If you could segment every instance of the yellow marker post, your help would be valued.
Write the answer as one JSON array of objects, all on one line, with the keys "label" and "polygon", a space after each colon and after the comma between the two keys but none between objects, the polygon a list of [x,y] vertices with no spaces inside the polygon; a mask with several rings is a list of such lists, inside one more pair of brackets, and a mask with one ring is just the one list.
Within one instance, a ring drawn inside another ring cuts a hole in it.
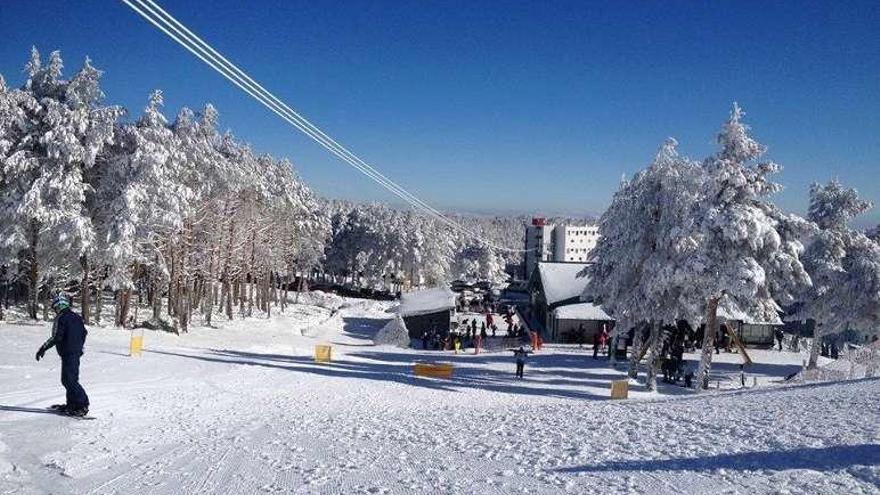
[{"label": "yellow marker post", "polygon": [[628,399],[628,380],[614,380],[611,384],[611,399]]},{"label": "yellow marker post", "polygon": [[332,356],[332,346],[328,345],[316,345],[315,350],[315,362],[320,363],[330,363]]},{"label": "yellow marker post", "polygon": [[142,355],[143,345],[143,327],[138,329],[132,329],[131,333],[130,344],[130,357],[139,357]]}]

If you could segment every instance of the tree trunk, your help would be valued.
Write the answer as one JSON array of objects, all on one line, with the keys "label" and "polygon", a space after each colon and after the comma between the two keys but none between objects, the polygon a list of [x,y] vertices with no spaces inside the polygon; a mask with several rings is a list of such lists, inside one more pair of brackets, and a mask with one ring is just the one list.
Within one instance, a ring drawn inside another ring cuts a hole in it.
[{"label": "tree trunk", "polygon": [[246,295],[245,293],[247,289],[246,287],[246,283],[239,278],[236,283],[237,287],[237,291],[239,296],[239,313],[241,317],[245,316],[245,309]]},{"label": "tree trunk", "polygon": [[807,369],[815,369],[818,364],[818,357],[820,352],[822,340],[821,325],[817,322],[814,328],[814,335],[811,346],[809,360],[807,365]]},{"label": "tree trunk", "polygon": [[643,333],[643,329],[639,323],[636,327],[634,337],[633,346],[628,373],[629,378],[637,378],[638,366],[642,353],[642,348],[644,344]]},{"label": "tree trunk", "polygon": [[696,387],[699,390],[708,388],[714,342],[717,331],[718,324],[717,317],[717,309],[720,301],[720,297],[713,297],[707,300],[706,311],[706,319],[704,335],[702,346],[701,358],[696,378],[697,382]]},{"label": "tree trunk", "polygon": [[125,328],[127,324],[130,300],[131,289],[122,289],[118,291],[117,300],[117,313],[116,324],[118,327]]},{"label": "tree trunk", "polygon": [[45,286],[44,295],[45,293],[43,308],[42,306],[43,312],[43,321],[50,321],[49,310],[51,303],[51,292],[48,285]]},{"label": "tree trunk", "polygon": [[29,246],[27,251],[28,271],[28,313],[30,318],[35,320],[38,319],[38,305],[39,296],[38,292],[39,274],[39,269],[37,255],[37,249],[39,237],[39,228],[33,221],[30,226],[29,239]]},{"label": "tree trunk", "polygon": [[103,305],[103,279],[100,277],[96,284],[95,299],[95,315],[96,323],[100,323],[101,321]]},{"label": "tree trunk", "polygon": [[255,281],[252,276],[247,285],[247,289],[248,295],[247,294],[248,301],[248,305],[247,316],[250,317],[252,316],[254,304],[254,299]]},{"label": "tree trunk", "polygon": [[[233,318],[234,288],[231,282],[228,277],[223,282],[226,286],[228,296],[225,302],[225,310],[227,317],[231,321]],[[237,282],[235,286],[237,288]]]},{"label": "tree trunk", "polygon": [[615,327],[613,337],[611,338],[610,347],[611,345],[609,360],[609,365],[612,367],[616,367],[617,363],[617,347],[619,342],[620,334]]},{"label": "tree trunk", "polygon": [[168,301],[167,308],[167,313],[169,317],[175,316],[177,275],[178,269],[174,247],[169,243],[167,257],[171,267],[167,290],[167,297]]},{"label": "tree trunk", "polygon": [[212,279],[213,275],[209,275],[209,279],[206,285],[205,306],[205,310],[206,326],[211,327],[212,323],[212,319],[214,303],[214,295],[213,286],[215,285]]},{"label": "tree trunk", "polygon": [[152,310],[152,318],[157,324],[161,319],[162,303],[161,286],[162,284],[158,274],[153,274],[153,287]]},{"label": "tree trunk", "polygon": [[83,273],[80,286],[81,304],[81,314],[84,324],[90,324],[90,276],[88,258],[84,253],[80,258],[80,262]]},{"label": "tree trunk", "polygon": [[648,369],[646,383],[647,390],[651,391],[655,391],[657,387],[656,383],[658,368],[660,361],[660,352],[662,351],[665,334],[662,328],[662,322],[655,321],[652,326],[651,330],[650,351],[650,358],[648,362]]},{"label": "tree trunk", "polygon": [[304,278],[300,277],[296,292],[294,304],[299,304],[300,295],[304,288]]}]

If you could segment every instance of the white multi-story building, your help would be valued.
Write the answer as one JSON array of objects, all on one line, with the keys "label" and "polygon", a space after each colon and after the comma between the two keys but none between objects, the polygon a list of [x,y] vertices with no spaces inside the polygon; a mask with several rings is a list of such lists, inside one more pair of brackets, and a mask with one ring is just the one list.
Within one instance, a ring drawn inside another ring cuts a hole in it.
[{"label": "white multi-story building", "polygon": [[563,225],[557,225],[554,230],[554,261],[577,262],[587,262],[590,251],[595,247],[598,240],[598,226],[594,225],[575,226]]},{"label": "white multi-story building", "polygon": [[525,278],[529,277],[536,267],[539,261],[576,262],[586,262],[590,251],[594,248],[599,237],[597,225],[587,225],[579,226],[546,224],[544,218],[537,217],[532,219],[532,224],[526,227],[525,246]]}]

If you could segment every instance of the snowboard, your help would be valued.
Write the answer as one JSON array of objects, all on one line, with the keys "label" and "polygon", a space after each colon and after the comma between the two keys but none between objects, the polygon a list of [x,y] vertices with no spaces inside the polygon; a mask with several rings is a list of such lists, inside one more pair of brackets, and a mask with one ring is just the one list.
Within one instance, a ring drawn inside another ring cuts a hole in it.
[{"label": "snowboard", "polygon": [[45,409],[48,411],[59,416],[80,420],[96,420],[97,418],[93,416],[88,415],[84,416],[78,416],[70,415],[63,411],[62,411],[60,407],[56,406],[51,406]]}]

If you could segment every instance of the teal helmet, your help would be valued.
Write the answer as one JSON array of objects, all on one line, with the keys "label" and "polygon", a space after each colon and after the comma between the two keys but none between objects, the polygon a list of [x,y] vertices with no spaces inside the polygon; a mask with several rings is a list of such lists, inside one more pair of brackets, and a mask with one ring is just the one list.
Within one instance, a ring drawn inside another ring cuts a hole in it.
[{"label": "teal helmet", "polygon": [[56,311],[60,311],[70,307],[70,302],[69,298],[65,295],[60,293],[54,297],[51,303],[51,307]]}]

